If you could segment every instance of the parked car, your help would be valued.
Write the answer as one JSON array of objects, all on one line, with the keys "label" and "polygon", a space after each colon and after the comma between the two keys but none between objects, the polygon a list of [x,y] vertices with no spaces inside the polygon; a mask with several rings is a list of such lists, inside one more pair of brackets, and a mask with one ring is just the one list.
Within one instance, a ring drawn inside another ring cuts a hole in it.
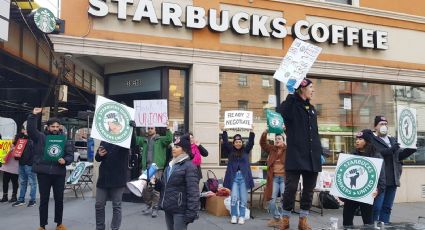
[{"label": "parked car", "polygon": [[[78,154],[77,158],[77,162],[79,160],[87,160],[88,156],[87,151],[87,141],[75,141],[74,143],[75,149]],[[77,155],[76,153],[75,155]]]}]

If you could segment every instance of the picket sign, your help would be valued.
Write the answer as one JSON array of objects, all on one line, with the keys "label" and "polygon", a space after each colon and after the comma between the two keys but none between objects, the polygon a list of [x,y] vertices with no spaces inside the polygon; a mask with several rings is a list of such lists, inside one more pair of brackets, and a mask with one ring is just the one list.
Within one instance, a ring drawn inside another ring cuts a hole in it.
[{"label": "picket sign", "polygon": [[397,115],[398,119],[397,123],[398,137],[398,143],[400,143],[400,147],[403,148],[411,148],[416,149],[417,147],[417,122],[416,109],[410,108],[406,106],[398,106],[397,109]]},{"label": "picket sign", "polygon": [[227,129],[252,129],[253,117],[253,113],[254,112],[250,111],[232,110],[234,111],[225,111],[224,122],[224,128]]},{"label": "picket sign", "polygon": [[136,127],[167,127],[168,118],[167,107],[167,100],[162,99],[160,100],[134,100],[134,105],[136,114],[135,117]]}]

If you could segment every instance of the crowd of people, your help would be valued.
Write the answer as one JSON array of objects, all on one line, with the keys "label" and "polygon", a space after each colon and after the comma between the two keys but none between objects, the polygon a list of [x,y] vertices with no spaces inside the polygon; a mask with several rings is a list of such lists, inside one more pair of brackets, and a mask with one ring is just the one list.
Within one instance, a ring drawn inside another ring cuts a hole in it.
[{"label": "crowd of people", "polygon": [[[267,154],[267,181],[264,194],[271,216],[266,226],[277,227],[283,230],[290,229],[289,219],[294,208],[295,198],[301,176],[302,184],[298,229],[303,230],[312,229],[308,222],[308,218],[318,175],[322,170],[322,159],[323,151],[318,130],[317,112],[310,102],[314,94],[314,87],[312,81],[305,78],[297,89],[289,89],[291,92],[277,109],[284,119],[284,133],[274,134],[274,145],[268,142],[268,129],[264,130],[259,141],[261,147]],[[132,148],[136,146],[141,149],[140,168],[142,172],[154,164],[157,168],[156,172],[149,177],[148,186],[142,191],[145,204],[142,214],[157,218],[159,209],[164,211],[167,230],[183,230],[198,217],[200,206],[200,192],[199,187],[202,176],[201,166],[203,157],[208,156],[208,152],[190,132],[173,139],[173,135],[169,129],[161,137],[155,127],[147,127],[147,135],[133,136],[131,144]],[[40,197],[39,214],[39,230],[44,230],[48,222],[48,205],[52,187],[55,204],[54,220],[57,230],[67,229],[62,222],[64,189],[66,172],[65,166],[72,163],[74,148],[71,142],[66,141],[60,158],[54,161],[45,158],[46,151],[50,151],[46,141],[50,136],[61,135],[59,119],[51,118],[42,133],[37,130],[37,123],[42,109],[35,107],[13,142],[14,145],[22,139],[26,140],[24,150],[19,157],[8,154],[0,170],[3,171],[3,196],[0,202],[11,202],[14,207],[25,205],[25,199],[28,183],[30,188],[30,197],[27,207],[36,206],[37,178]],[[343,226],[352,226],[355,211],[360,208],[363,224],[371,224],[375,221],[390,222],[391,211],[402,170],[402,160],[414,153],[415,149],[401,149],[395,138],[388,135],[388,120],[383,116],[376,116],[373,129],[365,129],[355,135],[355,147],[351,154],[383,159],[377,190],[373,193],[374,201],[373,205],[347,199],[339,198],[344,203],[343,214]],[[121,203],[128,176],[129,149],[103,141],[96,152],[95,158],[100,164],[97,182],[95,209],[96,229],[101,230],[105,229],[105,207],[108,200],[112,202],[112,219],[110,229],[120,229],[122,218]],[[249,155],[255,143],[255,135],[250,129],[248,141],[244,143],[241,133],[234,135],[230,143],[227,130],[222,129],[222,149],[228,153],[228,161],[223,186],[231,191],[230,224],[245,224],[248,192],[254,185],[249,159]],[[13,187],[10,200],[8,194],[10,180]],[[135,122],[131,121],[129,125],[135,127]],[[20,189],[18,197],[18,182]]]}]

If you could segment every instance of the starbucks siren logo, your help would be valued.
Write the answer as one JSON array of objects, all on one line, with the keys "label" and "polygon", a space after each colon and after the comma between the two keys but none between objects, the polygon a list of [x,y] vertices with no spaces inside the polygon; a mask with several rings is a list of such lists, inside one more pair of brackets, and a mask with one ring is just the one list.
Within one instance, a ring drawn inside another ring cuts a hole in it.
[{"label": "starbucks siren logo", "polygon": [[122,142],[128,138],[131,134],[131,128],[129,125],[130,119],[131,121],[130,115],[125,108],[125,107],[117,103],[109,102],[100,106],[97,110],[95,117],[96,120],[95,125],[100,135],[106,140],[112,143],[118,143]]},{"label": "starbucks siren logo", "polygon": [[39,8],[34,15],[34,21],[38,29],[39,28],[42,32],[46,33],[50,33],[53,32],[56,26],[56,19],[53,13],[49,10],[45,8]]},{"label": "starbucks siren logo", "polygon": [[271,119],[270,125],[275,128],[279,127],[280,123],[281,123],[279,118],[275,116],[272,118]]},{"label": "starbucks siren logo", "polygon": [[69,180],[72,182],[78,180],[80,176],[81,176],[84,171],[85,167],[85,164],[83,163],[81,163],[76,166],[76,167],[73,171],[71,175]]},{"label": "starbucks siren logo", "polygon": [[398,128],[399,126],[399,134],[403,143],[407,146],[408,146],[412,145],[416,138],[416,122],[414,114],[412,113],[410,109],[403,109],[400,114]]},{"label": "starbucks siren logo", "polygon": [[50,146],[47,151],[48,151],[49,156],[54,157],[55,157],[59,156],[62,151],[62,149],[60,145],[54,144]]},{"label": "starbucks siren logo", "polygon": [[360,157],[356,157],[343,161],[336,169],[336,187],[340,193],[347,197],[355,199],[360,199],[372,193],[377,184],[378,180],[376,177],[377,173],[377,170],[374,164],[369,160],[365,158]]}]

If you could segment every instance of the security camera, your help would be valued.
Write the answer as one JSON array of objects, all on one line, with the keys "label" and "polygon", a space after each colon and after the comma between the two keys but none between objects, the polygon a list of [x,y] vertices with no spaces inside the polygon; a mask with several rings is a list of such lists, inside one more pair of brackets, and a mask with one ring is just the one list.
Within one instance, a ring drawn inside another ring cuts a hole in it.
[{"label": "security camera", "polygon": [[73,55],[70,53],[65,53],[64,56],[66,58],[72,58]]}]

